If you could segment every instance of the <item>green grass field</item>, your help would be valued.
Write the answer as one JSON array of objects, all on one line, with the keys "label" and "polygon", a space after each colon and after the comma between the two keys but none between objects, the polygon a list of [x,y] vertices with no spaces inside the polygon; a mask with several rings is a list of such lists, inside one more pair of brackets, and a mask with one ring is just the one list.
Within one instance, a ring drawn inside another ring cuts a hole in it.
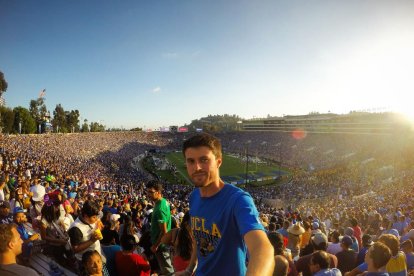
[{"label": "green grass field", "polygon": [[[240,184],[245,180],[246,176],[246,162],[242,161],[238,158],[225,154],[223,156],[223,163],[220,169],[220,175],[223,180],[229,183],[236,183]],[[250,180],[258,179],[265,184],[270,181],[274,182],[274,177],[279,176],[279,168],[277,164],[272,165],[268,165],[263,163],[255,163],[250,160],[248,167],[248,176]],[[169,162],[175,165],[179,173],[184,179],[188,177],[186,169],[184,163],[184,158],[181,152],[173,152],[167,154],[166,157]],[[280,175],[285,175],[290,172],[285,168],[281,168]]]}]

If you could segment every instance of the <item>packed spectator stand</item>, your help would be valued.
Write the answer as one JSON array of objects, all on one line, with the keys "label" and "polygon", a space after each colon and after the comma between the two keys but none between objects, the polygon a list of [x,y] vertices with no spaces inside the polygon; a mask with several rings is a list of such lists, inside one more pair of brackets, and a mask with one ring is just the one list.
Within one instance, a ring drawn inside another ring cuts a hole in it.
[{"label": "packed spectator stand", "polygon": [[[414,179],[414,142],[411,136],[340,134],[309,134],[297,140],[288,133],[266,132],[231,132],[215,134],[221,139],[225,152],[243,154],[247,146],[252,154],[280,163],[292,169],[293,175],[290,180],[277,186],[251,187],[245,188],[255,199],[262,223],[271,232],[281,233],[286,239],[284,249],[294,255],[290,260],[294,263],[307,253],[312,253],[315,249],[309,248],[316,235],[323,234],[330,239],[333,233],[338,233],[340,241],[345,237],[355,238],[359,244],[358,252],[362,246],[362,236],[367,233],[374,242],[383,234],[394,234],[400,243],[414,238],[414,228],[412,199]],[[90,133],[1,136],[0,145],[2,152],[0,162],[1,173],[0,192],[0,201],[9,203],[9,215],[1,214],[0,223],[16,223],[16,213],[21,207],[29,220],[24,224],[29,233],[41,233],[43,208],[51,199],[44,196],[59,197],[61,211],[59,219],[67,232],[70,225],[80,214],[83,204],[88,201],[96,201],[100,207],[100,219],[104,236],[100,243],[104,246],[112,234],[119,246],[125,228],[131,228],[129,232],[140,245],[135,251],[146,255],[145,234],[153,205],[145,193],[145,183],[155,177],[144,170],[133,160],[155,149],[166,152],[181,149],[182,140],[192,134],[174,133],[117,132],[113,133]],[[69,275],[72,268],[69,257],[62,259],[44,249],[49,241],[33,242],[32,251],[20,258],[21,263],[33,267],[40,273],[45,274],[45,266],[49,265],[48,271]],[[193,190],[192,186],[173,183],[164,183],[164,196],[176,209],[175,217],[180,220],[188,208],[188,195]],[[298,222],[306,231],[300,234],[301,240],[296,245],[289,241],[289,232]],[[349,265],[352,269],[343,272],[348,272],[357,267],[356,262]],[[116,269],[110,268],[109,275],[116,275]],[[409,257],[405,257],[407,261],[406,271],[413,267],[408,264]],[[349,227],[354,232],[346,232]],[[82,273],[72,269],[72,273]],[[113,223],[119,220],[120,226]],[[104,230],[107,225],[111,231]],[[277,199],[278,204],[271,204]]]}]

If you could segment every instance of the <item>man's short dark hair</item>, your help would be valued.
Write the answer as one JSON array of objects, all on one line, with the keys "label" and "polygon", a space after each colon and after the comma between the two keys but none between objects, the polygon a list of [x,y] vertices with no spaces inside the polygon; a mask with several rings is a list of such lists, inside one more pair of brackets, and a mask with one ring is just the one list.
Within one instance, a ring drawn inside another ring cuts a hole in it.
[{"label": "man's short dark hair", "polygon": [[322,269],[328,269],[330,265],[330,258],[328,253],[324,251],[320,250],[319,250],[312,253],[310,262],[312,263],[310,264],[318,264],[321,270]]},{"label": "man's short dark hair", "polygon": [[158,182],[160,181],[155,180],[151,180],[147,182],[146,187],[147,189],[151,189],[151,188],[155,190],[156,191],[161,192],[163,191],[163,187],[162,183]]},{"label": "man's short dark hair", "polygon": [[83,216],[84,215],[85,215],[89,217],[95,216],[99,215],[100,210],[100,206],[96,202],[91,200],[87,200],[83,205],[81,211]]},{"label": "man's short dark hair", "polygon": [[16,228],[16,225],[12,223],[10,224],[0,224],[0,253],[3,253],[7,251],[9,242],[12,240],[13,236],[12,228]]},{"label": "man's short dark hair", "polygon": [[391,258],[391,251],[389,247],[384,244],[380,242],[375,242],[371,247],[369,250],[368,254],[370,254],[369,256],[373,261],[373,265],[374,265],[376,269],[378,269],[386,265]]},{"label": "man's short dark hair", "polygon": [[222,158],[222,148],[220,140],[214,136],[206,133],[203,133],[192,136],[184,142],[182,151],[185,157],[185,151],[189,148],[196,148],[204,146],[207,147],[212,151],[216,158]]},{"label": "man's short dark hair", "polygon": [[124,250],[129,251],[133,250],[135,245],[136,245],[136,241],[134,236],[133,235],[125,234],[126,235],[122,235],[120,242],[123,249]]}]

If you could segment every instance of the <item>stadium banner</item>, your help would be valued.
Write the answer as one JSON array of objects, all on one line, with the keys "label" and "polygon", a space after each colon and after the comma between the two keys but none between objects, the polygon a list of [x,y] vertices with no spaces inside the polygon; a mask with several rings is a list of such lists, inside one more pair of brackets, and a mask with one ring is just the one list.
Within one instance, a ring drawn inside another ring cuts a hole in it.
[{"label": "stadium banner", "polygon": [[170,130],[170,128],[168,127],[160,127],[160,132],[169,132]]},{"label": "stadium banner", "polygon": [[263,178],[257,178],[256,180],[259,182],[263,181]]},{"label": "stadium banner", "polygon": [[202,132],[204,130],[201,128],[196,128],[196,132]]},{"label": "stadium banner", "polygon": [[178,130],[178,132],[183,133],[184,132],[188,132],[188,127],[179,127]]}]

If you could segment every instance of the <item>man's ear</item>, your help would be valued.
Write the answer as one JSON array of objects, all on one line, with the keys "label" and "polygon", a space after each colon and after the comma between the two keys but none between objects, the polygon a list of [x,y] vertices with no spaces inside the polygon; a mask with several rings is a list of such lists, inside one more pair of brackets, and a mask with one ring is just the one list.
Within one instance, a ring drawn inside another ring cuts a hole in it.
[{"label": "man's ear", "polygon": [[217,160],[217,166],[219,169],[222,163],[222,159],[220,158],[218,159]]}]

